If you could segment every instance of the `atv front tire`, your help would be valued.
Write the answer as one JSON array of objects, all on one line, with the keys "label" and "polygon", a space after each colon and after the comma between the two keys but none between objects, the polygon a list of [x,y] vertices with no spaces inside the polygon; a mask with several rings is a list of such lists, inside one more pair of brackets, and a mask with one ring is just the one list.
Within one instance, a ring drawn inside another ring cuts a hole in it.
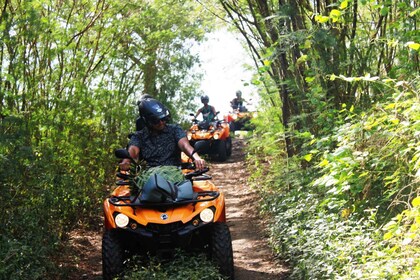
[{"label": "atv front tire", "polygon": [[124,250],[123,245],[120,239],[119,239],[115,230],[105,230],[102,241],[102,260],[103,280],[111,280],[115,278],[119,273],[123,272],[124,264]]},{"label": "atv front tire", "polygon": [[211,237],[211,256],[213,261],[216,262],[219,268],[219,272],[224,276],[225,276],[229,279],[234,279],[234,271],[233,254],[231,237],[229,229],[226,223],[216,223],[213,225],[213,229]]}]

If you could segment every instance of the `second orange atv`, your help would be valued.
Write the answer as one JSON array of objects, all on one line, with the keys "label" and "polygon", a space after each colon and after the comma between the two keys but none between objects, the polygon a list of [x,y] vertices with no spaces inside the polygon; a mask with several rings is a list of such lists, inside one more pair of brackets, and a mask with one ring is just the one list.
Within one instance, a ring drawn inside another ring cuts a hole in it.
[{"label": "second orange atv", "polygon": [[[232,140],[230,136],[230,131],[229,124],[225,121],[216,119],[212,122],[204,121],[198,121],[195,117],[192,121],[192,125],[187,132],[187,137],[189,141],[192,146],[198,141],[206,141],[208,144],[208,148],[200,153],[204,154],[208,154],[213,158],[221,162],[226,161],[227,158],[231,156],[232,150]],[[194,114],[190,114],[190,115],[194,117]]]},{"label": "second orange atv", "polygon": [[225,122],[229,124],[230,130],[230,131],[234,132],[238,130],[242,130],[251,131],[255,128],[251,123],[251,119],[256,116],[257,112],[250,112],[244,107],[240,108],[242,109],[235,109],[228,114],[224,116],[224,118]]}]

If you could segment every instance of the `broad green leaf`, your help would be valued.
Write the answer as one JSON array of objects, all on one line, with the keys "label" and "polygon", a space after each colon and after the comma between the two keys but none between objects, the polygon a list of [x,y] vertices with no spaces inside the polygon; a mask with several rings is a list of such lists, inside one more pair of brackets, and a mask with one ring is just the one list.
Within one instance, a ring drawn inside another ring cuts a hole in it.
[{"label": "broad green leaf", "polygon": [[305,80],[307,83],[310,83],[314,81],[315,79],[315,77],[306,77]]},{"label": "broad green leaf", "polygon": [[389,120],[394,124],[399,124],[400,123],[399,119],[394,119],[396,118]]},{"label": "broad green leaf", "polygon": [[308,162],[310,162],[312,159],[313,154],[312,156],[312,154],[308,154],[304,156],[304,159]]},{"label": "broad green leaf", "polygon": [[412,202],[413,207],[418,207],[420,204],[420,197],[417,197],[413,199]]},{"label": "broad green leaf", "polygon": [[328,165],[329,161],[327,159],[323,159],[320,163],[319,165],[320,167],[324,167]]},{"label": "broad green leaf", "polygon": [[324,23],[328,22],[330,18],[327,16],[317,15],[316,17],[315,15],[315,20],[320,23]]},{"label": "broad green leaf", "polygon": [[395,103],[391,103],[387,105],[384,109],[387,109],[385,110],[390,109],[394,109],[396,105]]},{"label": "broad green leaf", "polygon": [[420,44],[418,43],[413,42],[409,42],[405,44],[407,45],[405,46],[407,46],[412,49],[417,51],[418,50],[420,49]]},{"label": "broad green leaf", "polygon": [[308,56],[306,55],[302,55],[302,56],[298,58],[297,63],[299,64],[307,61]]},{"label": "broad green leaf", "polygon": [[331,17],[337,17],[341,16],[341,12],[339,10],[335,9],[333,9],[332,11],[331,9],[330,16]]},{"label": "broad green leaf", "polygon": [[388,240],[392,238],[393,237],[393,233],[392,232],[388,232],[384,234],[383,239],[384,240]]},{"label": "broad green leaf", "polygon": [[389,8],[387,7],[383,7],[380,12],[380,13],[382,16],[386,16],[389,12]]},{"label": "broad green leaf", "polygon": [[345,1],[341,2],[340,7],[338,8],[343,9],[344,9],[348,7],[348,0],[343,0]]}]

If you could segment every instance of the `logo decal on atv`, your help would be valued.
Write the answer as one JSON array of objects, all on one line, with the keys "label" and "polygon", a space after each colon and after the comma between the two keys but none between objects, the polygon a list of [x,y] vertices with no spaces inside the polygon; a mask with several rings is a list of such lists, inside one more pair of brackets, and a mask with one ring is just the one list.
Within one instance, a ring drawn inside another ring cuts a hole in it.
[{"label": "logo decal on atv", "polygon": [[168,215],[166,213],[162,213],[164,214],[161,214],[161,219],[163,220],[167,220],[168,219]]}]

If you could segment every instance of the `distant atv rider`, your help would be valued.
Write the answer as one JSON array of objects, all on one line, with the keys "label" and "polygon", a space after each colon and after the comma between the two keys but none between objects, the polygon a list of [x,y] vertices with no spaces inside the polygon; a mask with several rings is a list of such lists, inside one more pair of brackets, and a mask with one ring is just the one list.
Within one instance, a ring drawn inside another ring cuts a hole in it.
[{"label": "distant atv rider", "polygon": [[[128,144],[128,150],[132,158],[136,160],[140,158],[144,159],[149,167],[164,166],[164,165],[177,166],[181,166],[181,151],[190,157],[194,162],[197,169],[203,169],[205,166],[205,162],[194,150],[190,144],[183,129],[178,124],[168,124],[170,117],[170,112],[162,103],[148,95],[144,95],[138,103],[140,117],[145,125],[141,130],[137,131],[132,135]],[[130,159],[124,159],[120,164],[121,170],[128,170],[130,167]]]},{"label": "distant atv rider", "polygon": [[215,116],[216,116],[216,111],[214,107],[208,104],[209,100],[209,97],[206,95],[202,96],[201,97],[201,101],[204,105],[203,107],[198,110],[195,116],[196,119],[200,114],[200,112],[203,116],[203,121],[209,122],[213,121]]},{"label": "distant atv rider", "polygon": [[239,89],[237,92],[236,90],[236,98],[235,98],[231,101],[230,102],[231,106],[233,110],[238,110],[241,112],[246,112],[247,110],[245,106],[244,107],[244,102],[246,102],[242,97],[242,93]]}]

